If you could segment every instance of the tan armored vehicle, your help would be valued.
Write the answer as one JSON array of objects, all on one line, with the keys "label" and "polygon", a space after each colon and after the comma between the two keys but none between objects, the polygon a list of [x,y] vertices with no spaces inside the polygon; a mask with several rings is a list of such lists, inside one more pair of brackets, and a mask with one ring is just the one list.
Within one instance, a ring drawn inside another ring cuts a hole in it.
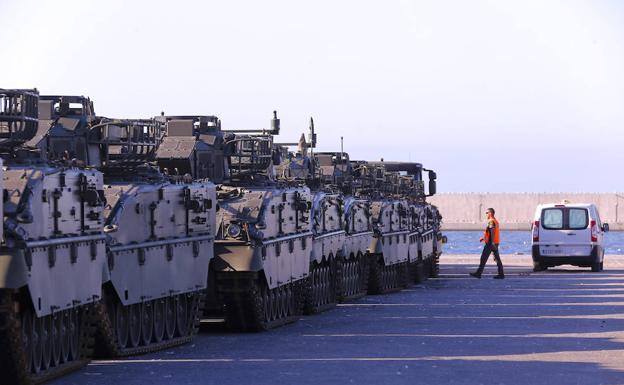
[{"label": "tan armored vehicle", "polygon": [[[440,231],[440,225],[441,217],[435,207],[426,202],[426,197],[434,195],[436,191],[436,174],[431,170],[424,169],[421,164],[408,162],[385,162],[369,162],[369,167],[379,167],[383,168],[387,186],[386,195],[404,197],[409,230],[408,241],[408,251],[410,274],[416,283],[432,276],[437,276],[439,255],[441,254],[443,237]],[[425,193],[425,186],[422,173],[427,171],[429,180],[428,193]]]},{"label": "tan armored vehicle", "polygon": [[349,298],[363,295],[367,292],[368,275],[366,253],[373,236],[370,207],[367,201],[356,199],[349,195],[351,190],[351,168],[347,153],[312,153],[317,142],[312,119],[308,143],[303,135],[297,144],[297,151],[293,153],[283,149],[296,143],[279,143],[280,152],[286,156],[278,168],[278,177],[290,183],[304,183],[313,190],[312,217],[313,249],[310,261],[310,276],[306,282],[304,294],[304,312],[308,314],[321,311]]},{"label": "tan armored vehicle", "polygon": [[42,140],[48,150],[48,159],[59,158],[96,167],[104,173],[104,194],[106,202],[103,218],[110,281],[104,286],[102,303],[95,309],[96,354],[109,356],[129,355],[151,351],[186,342],[196,333],[203,304],[209,263],[213,256],[216,199],[214,185],[206,180],[190,183],[184,182],[182,177],[167,177],[150,165],[161,140],[161,125],[152,120],[114,120],[93,116],[93,104],[85,97],[63,96],[42,97],[44,115],[52,117],[52,126]]},{"label": "tan armored vehicle", "polygon": [[4,230],[0,250],[0,317],[3,321],[0,331],[0,370],[3,383],[24,384],[43,381],[85,364],[90,353],[90,315],[102,294],[102,284],[109,279],[106,264],[105,236],[102,231],[104,224],[104,199],[102,174],[97,170],[72,167],[44,161],[39,151],[23,145],[37,134],[38,96],[37,90],[0,90],[0,148],[6,163],[2,177]]},{"label": "tan armored vehicle", "polygon": [[[221,301],[227,325],[234,330],[254,331],[262,330],[295,320],[301,312],[303,301],[303,280],[308,277],[310,256],[313,250],[311,224],[312,197],[308,188],[295,185],[291,186],[275,183],[273,166],[280,163],[278,154],[273,151],[273,135],[279,134],[279,121],[275,114],[269,130],[238,130],[222,131],[218,118],[202,116],[163,116],[158,119],[166,125],[167,137],[157,156],[159,165],[170,173],[175,173],[173,165],[189,164],[200,157],[208,159],[207,167],[212,170],[224,170],[217,190],[219,206],[216,231],[215,258],[211,265],[211,274],[215,275],[217,284],[212,297]],[[178,148],[182,142],[189,151],[177,156],[173,148]],[[186,169],[191,166],[178,166]]]}]

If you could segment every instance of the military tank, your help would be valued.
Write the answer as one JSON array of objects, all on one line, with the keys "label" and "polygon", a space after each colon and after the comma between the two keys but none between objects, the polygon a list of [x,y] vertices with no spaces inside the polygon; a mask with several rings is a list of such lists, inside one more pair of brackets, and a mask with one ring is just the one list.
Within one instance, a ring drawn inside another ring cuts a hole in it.
[{"label": "military tank", "polygon": [[206,179],[192,181],[183,175],[171,176],[160,173],[152,163],[162,138],[162,124],[153,120],[111,119],[95,116],[92,102],[87,98],[76,96],[43,96],[41,112],[51,126],[38,144],[45,149],[49,160],[57,159],[97,167],[104,175],[103,199],[106,203],[101,218],[106,239],[107,268],[111,277],[103,287],[102,299],[94,310],[94,325],[96,329],[96,354],[102,356],[125,356],[148,352],[188,342],[197,331],[205,297],[209,263],[213,256],[216,198],[214,185]]},{"label": "military tank", "polygon": [[25,144],[34,139],[38,131],[38,108],[39,96],[36,90],[0,90],[0,150],[6,164],[2,176],[4,225],[0,250],[0,368],[2,382],[9,384],[39,383],[86,364],[91,352],[93,335],[91,317],[102,294],[102,284],[108,280],[104,226],[104,211],[103,176],[98,170],[72,166],[59,162],[45,161],[42,152]]}]

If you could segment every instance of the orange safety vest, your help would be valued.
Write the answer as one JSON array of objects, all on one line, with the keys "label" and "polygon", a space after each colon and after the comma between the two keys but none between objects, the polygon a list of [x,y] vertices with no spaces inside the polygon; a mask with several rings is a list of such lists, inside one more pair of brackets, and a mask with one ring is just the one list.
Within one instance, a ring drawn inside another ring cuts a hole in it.
[{"label": "orange safety vest", "polygon": [[[498,220],[494,217],[492,219],[488,221],[488,224],[484,232],[484,238],[483,236],[484,241],[486,244],[490,243],[490,232],[492,232],[493,236],[493,242],[491,243],[498,244],[500,243],[500,229]],[[490,228],[490,221],[494,221],[494,228]]]}]

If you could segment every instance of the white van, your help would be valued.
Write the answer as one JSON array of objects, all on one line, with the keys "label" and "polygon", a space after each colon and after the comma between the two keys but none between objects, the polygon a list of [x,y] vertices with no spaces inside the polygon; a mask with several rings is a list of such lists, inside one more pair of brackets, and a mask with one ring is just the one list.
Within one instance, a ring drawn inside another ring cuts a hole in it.
[{"label": "white van", "polygon": [[604,233],[608,231],[608,224],[602,224],[596,206],[592,204],[573,204],[565,202],[561,204],[544,204],[537,207],[532,228],[532,255],[535,271],[545,270],[546,268],[564,264],[569,264],[582,267],[590,267],[595,272],[602,271],[603,267],[604,252],[603,241]]}]

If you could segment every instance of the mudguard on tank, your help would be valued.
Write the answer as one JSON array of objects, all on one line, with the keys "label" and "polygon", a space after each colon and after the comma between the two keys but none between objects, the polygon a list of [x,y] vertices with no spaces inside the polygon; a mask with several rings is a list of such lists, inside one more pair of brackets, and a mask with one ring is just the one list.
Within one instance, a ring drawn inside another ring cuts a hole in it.
[{"label": "mudguard on tank", "polygon": [[372,202],[373,216],[373,220],[375,228],[375,237],[371,242],[369,249],[370,254],[382,254],[385,265],[391,265],[408,261],[409,245],[409,241],[408,237],[409,233],[407,217],[407,203],[402,200],[382,200]]},{"label": "mudguard on tank", "polygon": [[187,184],[110,184],[105,191],[110,207],[107,217],[105,230],[109,239],[108,244],[108,264],[110,269],[112,286],[123,304],[127,305],[177,294],[196,291],[206,287],[209,263],[214,254],[213,248],[215,211],[215,187],[211,182]]},{"label": "mudguard on tank", "polygon": [[216,244],[216,252],[219,258],[215,262],[215,268],[224,271],[263,271],[270,289],[306,277],[309,272],[309,262],[313,247],[312,243],[310,221],[311,196],[308,188],[232,188],[221,186],[220,195],[226,197],[220,200],[220,209],[218,213],[218,228]]},{"label": "mudguard on tank", "polygon": [[313,246],[310,261],[320,263],[333,257],[342,256],[346,255],[345,244],[346,233],[344,229],[344,225],[343,204],[342,197],[337,194],[330,194],[322,191],[314,194],[312,206],[312,214]]},{"label": "mudguard on tank", "polygon": [[39,317],[98,300],[101,296],[102,283],[108,278],[105,256],[104,236],[101,232],[103,221],[102,175],[98,171],[67,168],[12,166],[4,172],[5,191],[8,198],[5,204],[5,235],[8,243],[2,249],[1,287],[16,288],[27,287],[35,313]]}]

